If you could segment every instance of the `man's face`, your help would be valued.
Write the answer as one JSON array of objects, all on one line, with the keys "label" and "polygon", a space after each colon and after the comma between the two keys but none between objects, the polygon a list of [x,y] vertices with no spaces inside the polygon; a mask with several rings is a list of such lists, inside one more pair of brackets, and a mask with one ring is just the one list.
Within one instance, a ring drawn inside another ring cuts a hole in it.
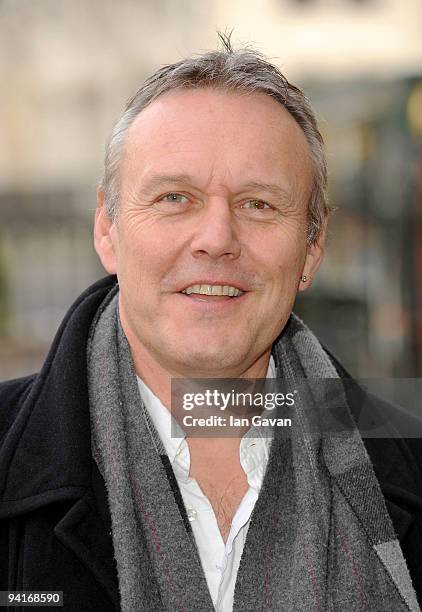
[{"label": "man's face", "polygon": [[[242,94],[203,89],[174,91],[162,96],[141,112],[129,130],[121,170],[121,199],[117,222],[106,226],[111,247],[106,257],[97,246],[108,272],[117,272],[120,289],[120,315],[128,336],[169,372],[184,375],[239,375],[267,353],[289,317],[302,275],[312,276],[319,263],[323,246],[307,247],[307,206],[312,184],[312,173],[307,142],[299,126],[281,105],[264,94]],[[234,289],[241,291],[239,296],[230,296]],[[210,292],[214,295],[197,294],[197,290]]]}]

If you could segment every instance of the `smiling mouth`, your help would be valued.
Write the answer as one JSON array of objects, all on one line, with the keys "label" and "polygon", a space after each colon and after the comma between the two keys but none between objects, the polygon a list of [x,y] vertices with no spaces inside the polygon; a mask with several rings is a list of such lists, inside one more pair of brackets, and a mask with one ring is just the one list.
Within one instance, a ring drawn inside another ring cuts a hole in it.
[{"label": "smiling mouth", "polygon": [[193,285],[189,286],[179,293],[181,293],[190,296],[200,295],[201,296],[226,297],[234,298],[239,297],[245,293],[245,292],[234,286],[228,285],[199,284],[198,284]]}]

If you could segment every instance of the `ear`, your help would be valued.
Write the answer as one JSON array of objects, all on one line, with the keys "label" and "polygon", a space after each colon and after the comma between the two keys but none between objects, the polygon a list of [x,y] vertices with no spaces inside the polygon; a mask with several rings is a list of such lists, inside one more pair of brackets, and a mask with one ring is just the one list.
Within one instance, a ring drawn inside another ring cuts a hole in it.
[{"label": "ear", "polygon": [[[307,289],[311,286],[313,278],[322,262],[324,253],[324,247],[327,229],[328,216],[326,216],[322,227],[316,242],[307,246],[307,252],[302,272],[301,278],[299,281],[298,291],[303,291]],[[305,281],[302,281],[303,277],[307,277]]]},{"label": "ear", "polygon": [[115,224],[108,215],[104,203],[104,190],[101,188],[97,188],[97,206],[95,214],[94,231],[94,243],[95,249],[106,271],[110,274],[117,274],[117,236]]}]

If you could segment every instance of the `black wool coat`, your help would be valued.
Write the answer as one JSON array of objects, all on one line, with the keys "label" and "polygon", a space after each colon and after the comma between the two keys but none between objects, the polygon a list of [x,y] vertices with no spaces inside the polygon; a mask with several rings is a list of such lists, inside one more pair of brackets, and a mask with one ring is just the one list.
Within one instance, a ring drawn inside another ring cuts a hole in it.
[{"label": "black wool coat", "polygon": [[[90,424],[87,381],[86,346],[91,322],[99,305],[116,281],[116,277],[110,276],[96,283],[82,294],[68,312],[56,336],[40,374],[0,383],[0,590],[64,591],[64,611],[110,612],[120,610],[116,565],[114,560],[110,518],[105,484],[91,456]],[[420,602],[422,598],[422,438],[405,439],[364,439],[382,490]],[[399,432],[405,422],[407,427],[421,425],[394,407],[373,396],[369,397],[357,383],[350,387],[347,395],[350,408],[356,418],[363,403],[370,401],[374,413],[387,415]],[[329,354],[341,378],[351,378],[338,362]]]}]

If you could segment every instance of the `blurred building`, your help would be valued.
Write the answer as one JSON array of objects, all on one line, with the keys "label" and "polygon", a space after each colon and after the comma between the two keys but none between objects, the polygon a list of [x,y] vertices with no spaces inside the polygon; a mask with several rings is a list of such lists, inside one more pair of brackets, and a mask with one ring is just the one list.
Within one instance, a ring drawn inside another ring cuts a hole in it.
[{"label": "blurred building", "polygon": [[320,270],[313,291],[298,301],[297,309],[331,349],[342,357],[352,371],[363,377],[413,377],[421,374],[422,358],[421,296],[422,282],[420,247],[422,243],[421,223],[422,195],[420,187],[422,174],[422,106],[419,102],[422,95],[422,78],[408,78],[372,82],[367,80],[309,85],[307,89],[315,105],[328,119],[324,126],[324,134],[329,152],[331,201],[339,207],[333,218],[327,242],[326,261]]},{"label": "blurred building", "polygon": [[3,0],[0,4],[0,70],[2,75],[0,161],[0,378],[28,373],[39,368],[63,314],[79,292],[103,274],[91,243],[92,218],[95,206],[95,188],[100,176],[105,139],[124,102],[151,71],[182,56],[216,46],[216,29],[233,30],[234,43],[251,42],[275,61],[291,80],[303,85],[318,113],[327,142],[332,202],[339,208],[332,220],[326,261],[311,291],[298,300],[297,310],[327,345],[358,376],[414,376],[422,372],[422,271],[421,223],[422,183],[422,7],[419,0],[239,0],[199,3],[192,0],[131,1],[44,0],[41,4],[23,0]]},{"label": "blurred building", "polygon": [[312,79],[335,81],[368,78],[392,79],[420,73],[422,57],[422,8],[420,0],[231,0],[230,4],[222,0],[217,0],[220,27],[234,27],[236,35],[246,41],[254,41],[263,52],[278,59],[278,64],[290,78],[306,81]]}]

